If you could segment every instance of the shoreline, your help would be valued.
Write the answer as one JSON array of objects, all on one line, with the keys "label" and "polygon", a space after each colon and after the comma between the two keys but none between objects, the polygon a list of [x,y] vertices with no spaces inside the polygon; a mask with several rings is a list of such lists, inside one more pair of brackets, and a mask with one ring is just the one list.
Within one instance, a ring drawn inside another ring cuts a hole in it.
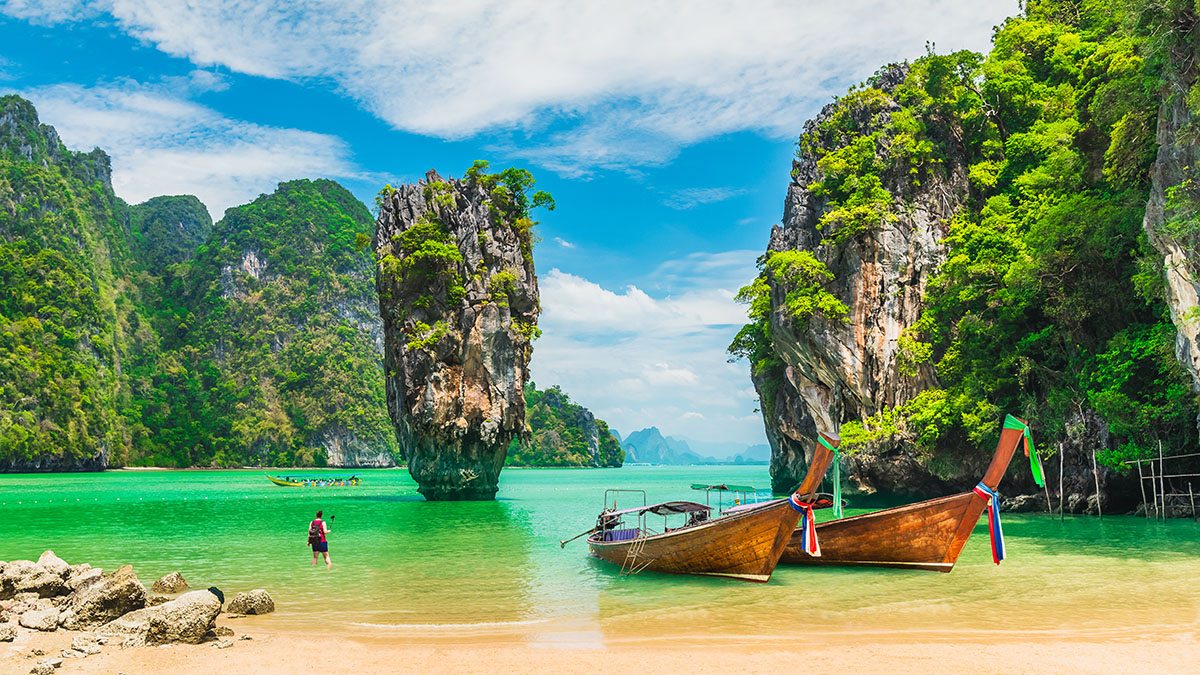
[{"label": "shoreline", "polygon": [[[848,633],[834,639],[819,635],[807,642],[802,629],[797,636],[704,635],[700,625],[694,638],[676,639],[648,636],[622,638],[599,644],[588,641],[588,634],[563,633],[556,641],[529,634],[485,635],[456,632],[429,639],[345,633],[320,634],[318,648],[313,648],[314,633],[273,628],[269,617],[244,617],[220,622],[234,630],[231,643],[220,649],[215,642],[154,647],[113,647],[83,659],[64,659],[60,672],[100,673],[119,672],[171,672],[178,675],[225,672],[290,673],[304,669],[335,673],[394,673],[399,662],[408,670],[426,672],[482,673],[543,671],[592,672],[601,664],[606,671],[710,671],[771,672],[802,659],[806,667],[847,672],[943,672],[961,669],[967,672],[1146,672],[1192,672],[1200,656],[1200,636],[1195,628],[1172,635],[1124,632],[1120,640],[1068,629],[1047,636],[1016,632],[992,636],[910,640],[903,633],[859,636]],[[0,646],[0,670],[25,673],[41,659],[56,655],[81,632],[31,633],[11,645]],[[48,656],[30,656],[37,649]]]}]

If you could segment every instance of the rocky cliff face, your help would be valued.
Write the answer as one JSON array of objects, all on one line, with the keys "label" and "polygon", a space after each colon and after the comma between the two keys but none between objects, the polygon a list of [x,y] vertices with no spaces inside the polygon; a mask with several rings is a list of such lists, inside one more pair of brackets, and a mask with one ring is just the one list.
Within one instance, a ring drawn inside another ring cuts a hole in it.
[{"label": "rocky cliff face", "polygon": [[139,323],[133,303],[116,276],[129,265],[119,200],[112,194],[108,158],[99,149],[84,154],[66,149],[52,127],[40,123],[35,108],[27,101],[15,96],[0,97],[0,380],[0,471],[96,470],[125,462],[131,445],[129,420],[122,418],[127,392],[122,371],[132,345],[126,331]]},{"label": "rocky cliff face", "polygon": [[402,451],[422,494],[429,500],[493,499],[510,440],[525,433],[525,386],[540,307],[532,254],[528,209],[538,203],[525,194],[533,179],[526,173],[485,174],[477,165],[463,180],[444,179],[431,170],[421,182],[383,191],[374,244],[377,258],[377,284],[384,327],[384,346],[388,407]]},{"label": "rocky cliff face", "polygon": [[1194,391],[1200,391],[1200,241],[1195,224],[1200,206],[1200,96],[1195,51],[1200,42],[1195,16],[1191,14],[1191,24],[1179,25],[1164,77],[1156,133],[1157,155],[1151,170],[1151,188],[1143,225],[1155,249],[1163,256],[1168,300],[1172,319],[1177,329],[1176,352],[1179,361],[1191,374]]},{"label": "rocky cliff face", "polygon": [[220,420],[220,425],[193,427],[192,444],[209,450],[191,458],[191,463],[284,465],[391,466],[396,446],[386,413],[382,363],[379,354],[380,321],[372,280],[372,258],[367,248],[373,220],[367,208],[336,182],[325,180],[296,180],[280,184],[275,192],[229,210],[181,274],[182,300],[191,327],[176,345],[190,371],[213,378],[212,392],[196,401],[179,400],[203,412],[196,417]]},{"label": "rocky cliff face", "polygon": [[[785,310],[792,286],[778,275],[768,274],[773,310],[770,319],[772,343],[781,363],[755,374],[755,385],[764,404],[768,439],[772,446],[771,474],[775,490],[789,490],[802,479],[818,430],[837,431],[844,421],[864,418],[907,401],[917,393],[936,384],[936,375],[927,363],[907,371],[901,368],[901,335],[919,319],[926,284],[946,256],[942,240],[950,217],[961,207],[968,194],[966,163],[954,153],[918,186],[904,164],[889,156],[895,132],[889,121],[903,108],[892,95],[908,71],[901,65],[882,70],[872,84],[879,97],[860,104],[849,98],[826,106],[816,118],[805,124],[805,154],[794,163],[781,224],[772,229],[768,252],[808,251],[833,274],[825,289],[843,303],[848,310],[844,317],[815,316],[800,327]],[[840,239],[822,219],[830,210],[827,198],[812,188],[827,178],[817,159],[845,145],[847,139],[825,123],[836,115],[848,115],[861,137],[879,133],[875,151],[885,169],[882,187],[891,194],[891,211],[896,215],[852,237]],[[899,455],[886,459],[891,480],[910,481],[927,472],[904,470],[909,458]],[[934,130],[948,140],[955,136],[950,125]]]}]

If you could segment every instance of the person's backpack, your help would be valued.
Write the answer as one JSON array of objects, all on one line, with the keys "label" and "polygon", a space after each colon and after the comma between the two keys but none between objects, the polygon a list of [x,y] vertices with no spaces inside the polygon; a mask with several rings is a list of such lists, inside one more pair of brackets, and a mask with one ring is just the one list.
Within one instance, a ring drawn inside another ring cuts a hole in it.
[{"label": "person's backpack", "polygon": [[308,533],[308,541],[309,545],[314,545],[320,543],[321,537],[322,521],[318,520],[314,520],[310,525]]}]

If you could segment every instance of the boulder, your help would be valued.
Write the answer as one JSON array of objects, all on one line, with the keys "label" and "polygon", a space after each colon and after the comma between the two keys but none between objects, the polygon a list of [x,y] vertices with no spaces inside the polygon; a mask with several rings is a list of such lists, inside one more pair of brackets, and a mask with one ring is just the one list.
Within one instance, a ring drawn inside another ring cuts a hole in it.
[{"label": "boulder", "polygon": [[103,570],[99,568],[95,568],[87,564],[71,566],[66,577],[68,587],[73,591],[77,590],[88,583],[102,576]]},{"label": "boulder", "polygon": [[227,609],[229,613],[235,614],[258,615],[270,613],[275,609],[272,597],[263,589],[255,589],[247,593],[243,592],[238,592],[230,602]]},{"label": "boulder", "polygon": [[54,554],[53,550],[46,550],[39,558],[36,564],[41,568],[64,578],[70,569],[70,565]]},{"label": "boulder", "polygon": [[157,593],[176,594],[181,593],[188,589],[188,584],[182,575],[177,571],[168,574],[155,581],[152,586],[151,590]]},{"label": "boulder", "polygon": [[147,606],[155,606],[163,604],[170,601],[172,598],[166,595],[155,593],[157,594],[152,594],[147,597]]},{"label": "boulder", "polygon": [[200,643],[209,631],[215,629],[215,620],[221,609],[221,603],[214,595],[206,591],[193,591],[184,594],[173,600],[157,606],[143,608],[125,615],[99,628],[100,633],[131,636],[146,644]]},{"label": "boulder", "polygon": [[86,655],[91,655],[100,653],[100,642],[97,636],[86,634],[73,637],[71,644],[71,650],[80,652]]},{"label": "boulder", "polygon": [[111,575],[98,578],[83,586],[75,592],[66,610],[68,616],[63,622],[64,627],[74,630],[87,629],[107,623],[130,612],[143,608],[146,603],[146,591],[134,573],[131,566],[124,565]]},{"label": "boulder", "polygon": [[52,569],[35,566],[30,573],[15,581],[14,590],[18,593],[36,593],[39,597],[48,598],[66,594],[71,591],[62,575]]},{"label": "boulder", "polygon": [[15,624],[5,623],[0,625],[0,642],[11,642],[17,637],[17,630]]},{"label": "boulder", "polygon": [[51,632],[57,630],[59,619],[59,611],[53,608],[46,609],[37,609],[25,612],[20,616],[19,621],[20,625],[31,629],[46,632]]},{"label": "boulder", "polygon": [[36,566],[34,562],[26,560],[19,560],[6,563],[0,572],[0,600],[12,599],[18,591],[17,584],[33,573]]},{"label": "boulder", "polygon": [[63,664],[63,659],[59,658],[53,658],[51,659],[44,659],[38,662],[30,672],[33,675],[50,675]]}]

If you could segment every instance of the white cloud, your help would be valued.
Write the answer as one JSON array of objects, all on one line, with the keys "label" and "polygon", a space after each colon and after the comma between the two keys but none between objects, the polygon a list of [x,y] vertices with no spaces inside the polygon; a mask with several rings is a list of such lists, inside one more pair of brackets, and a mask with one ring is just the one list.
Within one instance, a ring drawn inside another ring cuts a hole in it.
[{"label": "white cloud", "polygon": [[757,406],[745,363],[727,363],[726,347],[745,320],[745,308],[733,301],[734,290],[753,276],[755,251],[733,251],[714,254],[697,254],[661,264],[651,276],[652,285],[665,289],[652,295],[634,284],[619,290],[607,289],[587,279],[553,269],[541,279],[543,337],[536,343],[532,367],[538,386],[560,384],[577,400],[624,433],[657,424],[666,434],[751,443],[763,441],[762,420],[751,413]]},{"label": "white cloud", "polygon": [[295,129],[264,126],[223,116],[186,98],[197,91],[220,89],[225,84],[210,73],[198,72],[187,78],[175,78],[153,84],[124,81],[92,87],[69,84],[47,86],[20,92],[35,103],[42,121],[55,127],[68,147],[79,149],[102,148],[113,157],[113,187],[119,196],[135,204],[156,195],[188,193],[197,195],[217,219],[227,207],[248,201],[263,192],[270,192],[279,181],[302,177],[361,177],[351,160],[348,146],[337,137]]},{"label": "white cloud", "polygon": [[552,121],[560,124],[537,146],[513,143],[514,153],[569,175],[585,175],[589,169],[662,164],[674,157],[680,146],[732,131],[753,130],[781,137],[793,136],[817,105],[885,63],[919,55],[928,40],[943,50],[986,47],[993,25],[1018,11],[1018,0],[844,0],[838,3],[779,0],[748,3],[684,0],[581,2],[574,0],[517,0],[436,3],[423,0],[312,0],[304,3],[170,0],[106,0],[37,2],[0,0],[0,12],[44,23],[78,20],[106,10],[123,30],[171,55],[264,77],[330,81],[397,129],[455,139],[487,130],[544,130]]},{"label": "white cloud", "polygon": [[558,244],[561,248],[568,249],[572,249],[577,248],[575,244],[560,237],[554,237],[553,241]]},{"label": "white cloud", "polygon": [[677,191],[665,200],[664,204],[670,208],[678,210],[687,210],[706,204],[724,201],[740,195],[745,194],[746,190],[726,187],[710,187],[706,188],[687,188]]}]

